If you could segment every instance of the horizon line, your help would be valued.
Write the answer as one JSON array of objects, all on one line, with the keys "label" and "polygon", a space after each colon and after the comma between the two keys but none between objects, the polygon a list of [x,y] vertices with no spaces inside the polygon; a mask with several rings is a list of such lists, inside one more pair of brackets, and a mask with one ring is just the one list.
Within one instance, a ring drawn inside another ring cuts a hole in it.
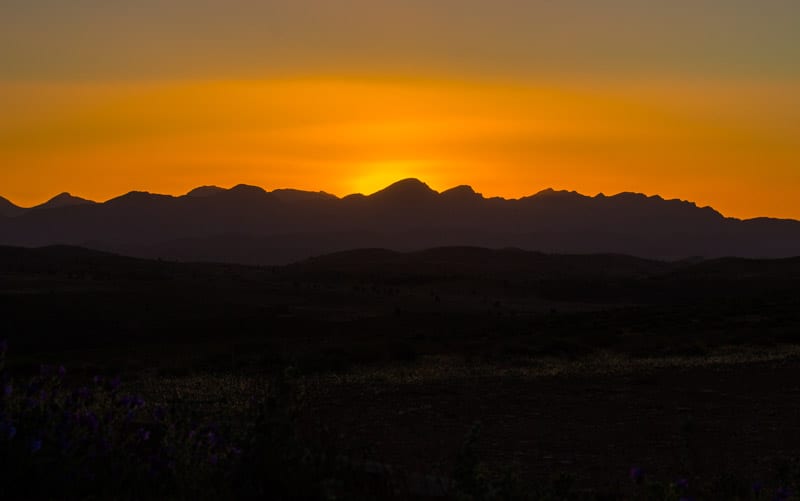
[{"label": "horizon line", "polygon": [[701,210],[710,209],[718,213],[725,218],[744,221],[756,219],[768,219],[794,221],[800,220],[789,217],[759,216],[743,218],[727,216],[710,205],[702,206],[691,200],[680,198],[666,198],[659,194],[651,194],[633,191],[622,191],[607,196],[603,191],[591,196],[574,190],[557,189],[550,187],[516,198],[508,198],[501,196],[487,196],[476,190],[469,184],[459,184],[440,191],[433,188],[426,182],[417,177],[407,177],[393,182],[382,188],[368,194],[359,192],[349,193],[342,196],[322,190],[309,190],[287,187],[267,189],[262,186],[244,183],[239,183],[229,187],[224,187],[212,184],[201,185],[179,194],[158,192],[139,189],[134,189],[101,201],[82,197],[68,191],[59,193],[38,204],[26,207],[18,205],[10,199],[0,194],[1,198],[17,208],[25,211],[38,209],[61,197],[67,196],[80,199],[95,204],[101,205],[128,195],[138,193],[159,196],[167,196],[175,199],[190,196],[192,192],[205,188],[217,189],[228,192],[241,187],[255,188],[268,193],[287,191],[329,195],[339,200],[355,196],[371,197],[390,188],[405,182],[416,182],[439,195],[458,188],[468,188],[484,200],[500,199],[507,201],[515,201],[538,196],[548,193],[565,193],[593,199],[604,198],[612,198],[624,195],[632,195],[669,202],[677,202],[689,204]]}]

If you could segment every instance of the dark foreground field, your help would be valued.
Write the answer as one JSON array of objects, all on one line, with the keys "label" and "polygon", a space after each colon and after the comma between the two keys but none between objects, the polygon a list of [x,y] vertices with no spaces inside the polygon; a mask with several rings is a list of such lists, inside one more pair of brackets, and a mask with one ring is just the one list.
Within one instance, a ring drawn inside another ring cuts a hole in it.
[{"label": "dark foreground field", "polygon": [[[14,384],[2,417],[25,416],[5,446],[16,476],[54,474],[78,451],[88,458],[60,478],[67,493],[29,492],[30,497],[299,497],[377,498],[388,497],[677,499],[689,496],[704,499],[787,499],[800,477],[800,384],[796,376],[800,367],[800,260],[764,261],[724,260],[665,263],[618,256],[552,256],[512,250],[440,249],[410,254],[358,250],[277,268],[142,261],[71,248],[25,249],[4,248],[0,250],[0,337],[9,340],[6,380]],[[135,479],[142,491],[92,490],[92,458],[102,456],[88,431],[64,446],[62,417],[43,418],[68,407],[94,434],[118,426],[119,446],[130,453],[111,453],[121,472],[143,458],[168,457],[158,475],[148,470]],[[99,387],[90,406],[75,395],[97,375],[109,382],[120,375],[121,387]],[[120,400],[148,417],[101,415],[99,404],[119,408]],[[41,364],[66,367],[62,374],[38,376]],[[196,431],[213,434],[213,444],[196,445]],[[99,424],[86,417],[97,412]]]}]

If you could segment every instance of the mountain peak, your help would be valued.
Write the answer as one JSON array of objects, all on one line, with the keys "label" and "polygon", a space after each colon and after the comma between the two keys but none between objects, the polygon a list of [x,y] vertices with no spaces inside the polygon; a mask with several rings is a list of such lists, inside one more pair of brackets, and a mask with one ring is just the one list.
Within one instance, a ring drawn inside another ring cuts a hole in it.
[{"label": "mountain peak", "polygon": [[228,190],[228,193],[234,194],[251,195],[263,195],[267,194],[266,190],[260,187],[256,186],[243,184],[239,184]]},{"label": "mountain peak", "polygon": [[194,189],[188,192],[185,196],[195,198],[203,198],[213,196],[226,191],[226,190],[217,186],[202,186]]},{"label": "mountain peak", "polygon": [[36,209],[50,209],[61,208],[71,206],[96,204],[94,202],[89,200],[74,196],[67,192],[63,192],[41,205],[34,207]]},{"label": "mountain peak", "polygon": [[476,192],[474,190],[471,186],[467,185],[460,185],[449,189],[442,192],[441,195],[450,198],[467,199],[478,198],[482,198],[482,196]]},{"label": "mountain peak", "polygon": [[152,193],[145,191],[137,191],[135,190],[110,200],[102,205],[121,206],[134,206],[139,204],[162,200],[171,200],[176,198],[170,195],[165,195]]},{"label": "mountain peak", "polygon": [[302,202],[316,200],[334,200],[338,198],[331,194],[321,191],[316,192],[293,189],[277,189],[270,192],[273,195],[277,196],[282,202]]},{"label": "mountain peak", "polygon": [[644,194],[636,192],[621,192],[609,198],[613,198],[623,200],[646,200],[651,197]]},{"label": "mountain peak", "polygon": [[382,198],[417,199],[422,198],[426,198],[439,194],[435,190],[431,189],[427,184],[415,178],[408,178],[396,182],[385,188],[369,196],[371,197]]},{"label": "mountain peak", "polygon": [[522,197],[527,199],[542,198],[575,198],[573,197],[587,198],[586,196],[581,194],[576,191],[562,190],[556,190],[552,188],[547,188],[527,197]]}]

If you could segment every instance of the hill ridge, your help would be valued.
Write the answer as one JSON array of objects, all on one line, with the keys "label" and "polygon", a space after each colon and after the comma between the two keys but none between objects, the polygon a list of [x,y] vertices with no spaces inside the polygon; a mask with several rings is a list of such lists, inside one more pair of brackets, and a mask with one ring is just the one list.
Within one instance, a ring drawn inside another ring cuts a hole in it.
[{"label": "hill ridge", "polygon": [[[683,259],[690,256],[773,258],[800,255],[800,222],[793,220],[728,218],[710,207],[698,207],[694,202],[629,192],[612,195],[587,196],[574,191],[547,189],[521,199],[487,198],[466,184],[438,192],[417,178],[407,178],[369,195],[356,194],[341,198],[326,193],[283,188],[269,191],[257,186],[241,184],[228,189],[210,186],[199,187],[180,197],[135,190],[102,203],[83,202],[79,208],[53,207],[46,210],[23,210],[8,202],[0,216],[0,244],[34,246],[58,244],[83,245],[136,256],[210,260],[256,264],[279,264],[329,252],[373,247],[404,251],[446,246],[469,246],[519,249],[572,254],[627,254],[647,258]],[[62,194],[61,200],[70,203],[84,199]]]}]

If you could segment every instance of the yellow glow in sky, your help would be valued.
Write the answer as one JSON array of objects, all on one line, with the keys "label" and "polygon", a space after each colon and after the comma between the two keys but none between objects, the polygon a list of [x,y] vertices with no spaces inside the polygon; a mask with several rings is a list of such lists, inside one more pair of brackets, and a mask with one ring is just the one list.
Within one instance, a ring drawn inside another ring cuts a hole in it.
[{"label": "yellow glow in sky", "polygon": [[179,194],[199,185],[255,184],[270,189],[288,187],[337,193],[373,192],[403,177],[418,177],[440,190],[467,183],[486,196],[520,197],[551,187],[590,194],[634,191],[692,200],[736,217],[771,216],[800,218],[800,95],[792,83],[738,80],[701,81],[654,79],[585,82],[568,77],[520,81],[315,76],[232,81],[180,81],[143,84],[10,83],[0,85],[0,194],[21,205],[34,205],[62,191],[101,201],[134,189]]}]

